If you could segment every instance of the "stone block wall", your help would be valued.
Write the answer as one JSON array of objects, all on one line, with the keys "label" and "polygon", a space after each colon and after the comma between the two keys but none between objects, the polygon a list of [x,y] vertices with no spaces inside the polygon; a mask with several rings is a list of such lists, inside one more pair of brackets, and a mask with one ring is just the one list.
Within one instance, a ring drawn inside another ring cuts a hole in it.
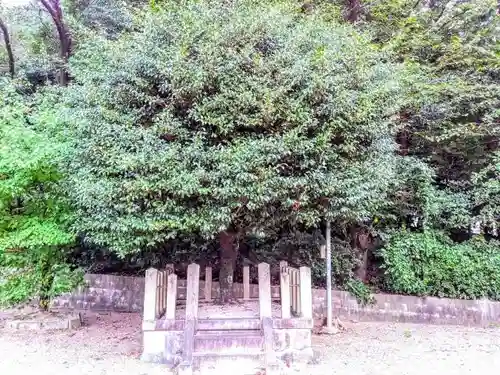
[{"label": "stone block wall", "polygon": [[[423,297],[399,295],[379,294],[374,295],[375,301],[374,305],[362,306],[347,292],[337,290],[332,292],[333,314],[337,316],[358,321],[383,321],[440,324],[473,325],[487,326],[492,323],[500,323],[500,302],[490,301],[485,299],[477,300],[464,300],[430,297]],[[321,289],[313,289],[313,311],[316,319],[325,317],[326,312],[326,291]]]},{"label": "stone block wall", "polygon": [[109,311],[124,312],[142,312],[144,300],[144,277],[138,277],[121,276],[111,275],[88,274],[85,277],[85,285],[80,287],[72,293],[65,294],[53,299],[52,306],[58,308],[82,310]]},{"label": "stone block wall", "polygon": [[[439,324],[488,325],[492,323],[500,323],[500,303],[487,300],[459,300],[431,297],[423,297],[381,294],[375,294],[375,304],[368,306],[361,306],[349,293],[337,290],[333,292],[333,314],[343,318],[364,321],[424,322]],[[58,308],[100,310],[123,312],[142,312],[144,296],[144,278],[122,276],[89,274],[85,276],[86,285],[72,293],[60,296],[53,300],[53,306]],[[322,319],[325,315],[326,293],[325,289],[313,289],[313,311],[315,319]],[[179,280],[178,287],[178,299],[185,299],[186,287],[185,280]],[[243,284],[234,284],[234,290],[237,298],[243,298]],[[258,286],[252,283],[249,294],[254,298],[258,298]],[[272,286],[272,298],[279,299],[279,286]],[[204,282],[200,280],[200,300],[204,300]],[[214,282],[212,288],[212,297],[217,296],[219,285]]]}]

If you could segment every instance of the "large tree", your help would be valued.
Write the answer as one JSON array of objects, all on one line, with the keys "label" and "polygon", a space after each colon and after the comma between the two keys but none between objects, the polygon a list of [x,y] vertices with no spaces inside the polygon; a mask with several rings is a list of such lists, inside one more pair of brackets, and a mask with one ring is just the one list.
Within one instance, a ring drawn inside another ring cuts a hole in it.
[{"label": "large tree", "polygon": [[241,1],[230,5],[213,2],[186,2],[181,5],[170,3],[163,9],[145,14],[135,30],[113,41],[97,39],[86,44],[71,60],[71,73],[75,80],[63,115],[74,138],[74,150],[68,162],[69,187],[79,215],[78,227],[88,241],[109,247],[122,254],[157,245],[188,232],[219,237],[221,250],[221,301],[231,300],[233,267],[241,237],[249,233],[264,233],[288,223],[316,224],[324,217],[342,222],[367,220],[388,203],[386,199],[400,179],[391,118],[398,110],[403,93],[401,66],[387,62],[387,57],[372,47],[367,39],[350,27],[331,24],[314,15],[302,15],[298,7]]}]

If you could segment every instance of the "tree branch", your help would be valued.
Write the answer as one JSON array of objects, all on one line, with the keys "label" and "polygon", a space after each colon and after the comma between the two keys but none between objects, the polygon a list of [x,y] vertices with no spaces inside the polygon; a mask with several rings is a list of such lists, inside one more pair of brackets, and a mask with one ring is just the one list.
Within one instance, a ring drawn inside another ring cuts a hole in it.
[{"label": "tree branch", "polygon": [[13,78],[15,74],[15,64],[10,37],[7,27],[3,20],[0,17],[0,29],[3,35],[3,37],[8,56],[9,70],[11,77]]}]

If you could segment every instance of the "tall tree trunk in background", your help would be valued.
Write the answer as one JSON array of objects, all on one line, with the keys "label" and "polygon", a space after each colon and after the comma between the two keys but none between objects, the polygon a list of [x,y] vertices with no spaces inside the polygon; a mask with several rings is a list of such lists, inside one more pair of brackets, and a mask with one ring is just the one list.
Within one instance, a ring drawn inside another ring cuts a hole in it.
[{"label": "tall tree trunk in background", "polygon": [[11,42],[10,40],[10,36],[6,25],[2,19],[0,17],[0,29],[3,35],[4,42],[8,57],[9,71],[12,78],[14,77],[15,73],[15,65]]},{"label": "tall tree trunk in background", "polygon": [[358,279],[364,282],[368,281],[367,280],[368,271],[369,265],[369,254],[372,249],[373,251],[373,240],[369,232],[364,228],[354,225],[349,228],[352,249],[356,252],[356,255],[359,261],[359,265],[355,268],[354,272]]},{"label": "tall tree trunk in background", "polygon": [[354,23],[358,21],[360,17],[362,9],[361,6],[361,1],[359,0],[345,0],[345,19],[350,22]]},{"label": "tall tree trunk in background", "polygon": [[49,310],[50,300],[50,293],[54,279],[54,274],[52,269],[51,255],[48,251],[41,259],[39,263],[39,269],[41,281],[40,285],[39,298],[39,302],[38,302],[40,310],[45,311]]},{"label": "tall tree trunk in background", "polygon": [[235,263],[238,255],[239,243],[238,234],[230,230],[219,233],[220,251],[220,257],[221,263],[219,275],[220,292],[219,299],[219,303],[224,304],[230,303],[234,301],[233,288],[233,280]]},{"label": "tall tree trunk in background", "polygon": [[64,65],[60,70],[59,77],[59,83],[63,86],[67,86],[69,79],[68,72],[66,66],[71,53],[72,41],[70,33],[64,21],[60,0],[40,0],[41,3],[50,15],[53,21],[57,31],[60,43],[60,57]]}]

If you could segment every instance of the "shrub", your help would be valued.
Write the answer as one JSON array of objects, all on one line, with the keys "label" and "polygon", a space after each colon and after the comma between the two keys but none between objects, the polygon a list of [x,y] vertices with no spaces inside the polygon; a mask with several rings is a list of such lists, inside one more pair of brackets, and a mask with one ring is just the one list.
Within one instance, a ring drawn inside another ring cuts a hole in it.
[{"label": "shrub", "polygon": [[391,292],[398,293],[467,299],[483,298],[484,297],[496,300],[500,300],[500,253],[499,242],[487,242],[481,236],[462,243],[454,243],[442,233],[431,231],[420,233],[414,233],[403,231],[393,235],[381,252],[384,260],[385,276],[384,281],[386,290]]}]

